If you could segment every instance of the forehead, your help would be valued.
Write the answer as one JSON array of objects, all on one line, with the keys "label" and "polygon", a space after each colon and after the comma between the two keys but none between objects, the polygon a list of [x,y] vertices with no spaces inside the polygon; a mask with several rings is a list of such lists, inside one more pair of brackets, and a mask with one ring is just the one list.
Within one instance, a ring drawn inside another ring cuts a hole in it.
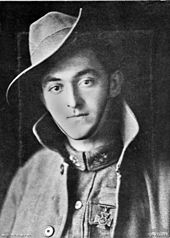
[{"label": "forehead", "polygon": [[84,49],[77,52],[72,55],[66,56],[64,57],[60,60],[58,59],[57,54],[53,57],[51,58],[49,63],[48,68],[43,78],[43,82],[47,77],[59,77],[59,78],[65,75],[75,76],[82,71],[84,71],[84,72],[88,69],[94,72],[99,73],[102,71],[104,71],[103,67],[97,57],[93,50],[89,49]]}]

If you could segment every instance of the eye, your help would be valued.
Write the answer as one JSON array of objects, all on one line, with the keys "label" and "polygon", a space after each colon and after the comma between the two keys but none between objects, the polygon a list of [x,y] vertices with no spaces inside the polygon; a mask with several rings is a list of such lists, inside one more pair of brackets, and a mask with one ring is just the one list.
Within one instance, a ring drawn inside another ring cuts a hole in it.
[{"label": "eye", "polygon": [[63,87],[63,85],[57,84],[58,85],[50,86],[49,85],[48,91],[54,93],[54,94],[58,94],[62,91]]},{"label": "eye", "polygon": [[82,79],[80,82],[80,86],[85,87],[89,87],[94,85],[95,81],[93,78],[84,78],[86,79]]}]

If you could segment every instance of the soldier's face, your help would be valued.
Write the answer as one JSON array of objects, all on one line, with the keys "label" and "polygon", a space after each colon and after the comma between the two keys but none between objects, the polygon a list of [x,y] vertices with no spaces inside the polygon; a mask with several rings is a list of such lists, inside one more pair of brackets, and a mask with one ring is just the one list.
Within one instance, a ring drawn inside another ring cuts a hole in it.
[{"label": "soldier's face", "polygon": [[108,77],[109,77],[104,68],[91,50],[84,50],[77,53],[70,57],[65,58],[56,64],[55,59],[51,67],[48,71],[43,79],[42,87],[43,89],[43,98],[45,106],[52,116],[54,120],[61,130],[69,137],[76,140],[85,139],[93,135],[98,128],[99,124],[104,123],[102,119],[105,115],[105,110],[109,95],[109,82]]}]

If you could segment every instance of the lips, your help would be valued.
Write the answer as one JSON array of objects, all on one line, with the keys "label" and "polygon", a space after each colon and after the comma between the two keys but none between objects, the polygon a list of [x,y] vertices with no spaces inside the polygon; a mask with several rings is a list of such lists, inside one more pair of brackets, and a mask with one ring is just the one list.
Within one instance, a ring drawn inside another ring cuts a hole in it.
[{"label": "lips", "polygon": [[68,119],[72,118],[76,118],[88,116],[88,113],[82,113],[78,114],[75,114],[67,117]]}]

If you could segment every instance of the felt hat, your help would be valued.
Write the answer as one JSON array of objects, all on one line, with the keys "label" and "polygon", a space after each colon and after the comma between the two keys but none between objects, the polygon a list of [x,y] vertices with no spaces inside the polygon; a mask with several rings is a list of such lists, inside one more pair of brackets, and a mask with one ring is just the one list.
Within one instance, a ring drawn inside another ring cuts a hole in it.
[{"label": "felt hat", "polygon": [[27,68],[14,78],[7,88],[6,95],[7,102],[10,103],[10,98],[11,90],[14,86],[18,80],[22,80],[27,79],[41,68],[42,68],[46,61],[51,57],[58,51],[63,47],[75,30],[80,20],[82,13],[82,8],[79,11],[78,17],[74,17],[63,13],[53,11],[48,13],[30,25],[29,34],[29,50],[30,54],[31,66]]}]

